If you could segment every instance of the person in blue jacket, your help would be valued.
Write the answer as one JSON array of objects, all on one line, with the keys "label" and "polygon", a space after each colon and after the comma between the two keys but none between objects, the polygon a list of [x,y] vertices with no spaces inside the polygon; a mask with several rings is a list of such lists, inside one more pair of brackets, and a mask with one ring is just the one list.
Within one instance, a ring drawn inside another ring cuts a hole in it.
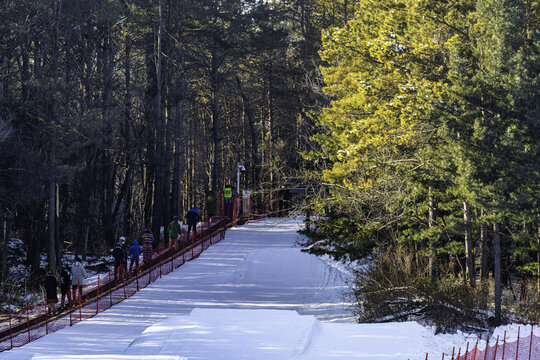
[{"label": "person in blue jacket", "polygon": [[194,206],[193,208],[189,210],[186,214],[186,218],[188,227],[187,232],[189,235],[190,231],[193,231],[193,233],[196,233],[196,226],[197,224],[200,220],[200,214],[199,214],[197,206]]},{"label": "person in blue jacket", "polygon": [[139,258],[142,251],[141,247],[139,245],[137,240],[134,240],[130,248],[130,257],[131,259],[129,269],[130,274],[132,271],[133,265],[135,262],[135,265],[136,271],[139,267]]}]

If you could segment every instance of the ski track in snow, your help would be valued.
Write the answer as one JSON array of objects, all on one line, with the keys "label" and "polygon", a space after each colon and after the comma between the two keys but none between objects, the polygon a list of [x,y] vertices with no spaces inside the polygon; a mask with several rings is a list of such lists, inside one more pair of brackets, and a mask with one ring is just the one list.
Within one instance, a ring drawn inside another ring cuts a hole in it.
[{"label": "ski track in snow", "polygon": [[204,251],[199,258],[184,265],[150,285],[123,302],[92,318],[39,339],[24,346],[0,354],[0,359],[19,360],[83,360],[126,359],[149,360],[256,360],[391,359],[396,360],[425,359],[425,352],[430,351],[430,358],[440,358],[442,351],[448,351],[452,344],[459,345],[464,341],[465,335],[434,336],[432,330],[413,322],[380,324],[355,324],[353,312],[343,296],[350,290],[343,280],[346,275],[334,264],[328,264],[320,258],[303,252],[295,245],[300,236],[297,231],[302,225],[302,219],[263,219],[228,231],[224,240]]}]

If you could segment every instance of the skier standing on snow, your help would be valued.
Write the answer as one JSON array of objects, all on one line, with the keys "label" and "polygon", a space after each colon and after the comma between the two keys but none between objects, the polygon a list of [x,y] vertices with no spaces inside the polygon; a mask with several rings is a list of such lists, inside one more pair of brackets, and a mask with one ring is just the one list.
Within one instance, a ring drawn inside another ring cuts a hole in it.
[{"label": "skier standing on snow", "polygon": [[120,279],[124,277],[124,264],[125,252],[123,247],[123,243],[125,240],[124,236],[120,237],[114,248],[112,252],[112,254],[114,258],[114,279],[116,280],[118,279],[118,275],[120,275]]},{"label": "skier standing on snow", "polygon": [[71,276],[67,269],[63,268],[60,274],[60,278],[61,284],[60,283],[61,295],[61,307],[64,308],[65,303],[65,299],[67,296],[67,300],[68,304],[71,304]]},{"label": "skier standing on snow", "polygon": [[72,289],[73,303],[77,304],[77,293],[78,291],[79,301],[82,302],[82,289],[84,286],[84,280],[87,275],[80,258],[76,257],[75,261],[72,265],[71,269],[72,277]]},{"label": "skier standing on snow", "polygon": [[49,315],[54,315],[56,311],[56,305],[58,301],[57,290],[57,281],[53,273],[49,270],[44,281],[44,286],[46,294],[46,300],[48,307],[48,311]]},{"label": "skier standing on snow", "polygon": [[133,266],[134,262],[135,264],[136,271],[139,267],[139,258],[142,250],[137,241],[138,240],[134,240],[130,248],[130,259],[129,273],[133,272],[132,271]]},{"label": "skier standing on snow", "polygon": [[175,251],[178,249],[178,239],[181,233],[181,227],[179,222],[179,218],[178,216],[174,216],[173,220],[169,223],[168,228],[168,233],[171,247],[172,245]]},{"label": "skier standing on snow", "polygon": [[187,231],[188,235],[191,231],[195,234],[196,232],[196,228],[197,224],[200,220],[200,214],[199,214],[197,206],[194,206],[193,208],[189,210],[186,214],[186,218],[188,227]]}]

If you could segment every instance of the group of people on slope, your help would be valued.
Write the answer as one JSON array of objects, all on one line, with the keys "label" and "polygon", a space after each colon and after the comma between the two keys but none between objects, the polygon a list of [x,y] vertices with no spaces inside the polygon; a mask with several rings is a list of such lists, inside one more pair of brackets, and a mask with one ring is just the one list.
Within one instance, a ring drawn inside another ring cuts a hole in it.
[{"label": "group of people on slope", "polygon": [[[135,271],[137,271],[139,267],[139,259],[142,252],[143,254],[143,261],[151,261],[154,238],[149,229],[146,229],[142,237],[143,246],[141,247],[138,241],[134,239],[129,248],[126,244],[126,239],[123,235],[119,238],[112,252],[114,260],[114,280],[117,280],[119,276],[122,279],[133,273],[133,267],[135,264]],[[129,270],[127,266],[128,257],[130,259]]]},{"label": "group of people on slope", "polygon": [[[180,221],[178,216],[174,216],[173,220],[168,224],[168,235],[169,241],[175,252],[178,250],[178,242],[182,234],[185,230],[182,225],[181,221]],[[192,208],[188,210],[185,217],[187,226],[187,234],[196,235],[196,228],[198,223],[201,219],[197,206],[193,206]]]},{"label": "group of people on slope", "polygon": [[[114,259],[114,280],[122,279],[133,273],[134,267],[136,272],[139,267],[139,259],[142,252],[144,262],[151,262],[153,255],[153,250],[155,245],[155,240],[151,230],[147,228],[141,237],[142,248],[137,240],[134,240],[128,248],[125,236],[120,236],[112,251],[112,255]],[[84,280],[87,275],[80,258],[76,257],[71,269],[63,268],[60,274],[60,278],[61,308],[65,308],[65,299],[69,305],[77,304],[77,293],[79,301],[82,301],[82,290],[84,286]],[[48,270],[44,282],[44,287],[49,313],[53,314],[57,312],[58,294],[58,282],[53,272]],[[168,234],[170,242],[176,252],[178,249],[178,242],[184,230],[178,216],[174,216],[173,220],[168,224]],[[197,225],[201,218],[197,206],[193,206],[186,214],[187,233],[195,234]],[[128,257],[130,260],[129,269],[127,265]]]},{"label": "group of people on slope", "polygon": [[[60,280],[61,305],[62,310],[68,306],[74,305],[82,301],[82,290],[84,286],[84,280],[87,275],[80,258],[76,257],[72,265],[70,270],[63,268],[60,274]],[[58,282],[53,272],[48,270],[44,282],[45,295],[49,314],[53,315],[58,312],[57,306],[58,302]]]},{"label": "group of people on slope", "polygon": [[[153,250],[155,245],[155,239],[150,229],[147,228],[141,236],[142,248],[137,240],[133,240],[129,248],[126,244],[126,239],[123,235],[119,238],[112,252],[113,257],[115,262],[114,267],[114,279],[123,278],[132,273],[135,264],[135,272],[139,267],[139,259],[142,252],[144,262],[151,262],[153,255]],[[178,251],[178,242],[184,230],[178,216],[174,216],[173,220],[168,224],[168,236],[170,241],[170,245],[173,246],[174,251]],[[201,218],[196,205],[186,213],[186,221],[188,228],[187,232],[196,233],[196,227]],[[130,260],[129,270],[127,266],[128,257]]]}]

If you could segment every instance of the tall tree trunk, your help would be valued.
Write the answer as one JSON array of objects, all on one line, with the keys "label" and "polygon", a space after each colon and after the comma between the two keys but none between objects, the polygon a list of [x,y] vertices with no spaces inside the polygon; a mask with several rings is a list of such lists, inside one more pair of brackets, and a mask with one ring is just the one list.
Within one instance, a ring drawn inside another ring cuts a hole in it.
[{"label": "tall tree trunk", "polygon": [[48,235],[49,233],[48,242],[48,269],[53,272],[56,270],[56,250],[55,252],[56,244],[56,237],[55,239],[56,229],[55,221],[56,215],[56,183],[54,177],[51,177],[49,184],[49,192],[48,225]]},{"label": "tall tree trunk", "polygon": [[251,186],[253,189],[253,184],[256,183],[259,176],[258,172],[259,166],[258,151],[257,132],[255,128],[255,122],[253,114],[249,106],[249,100],[246,95],[241,81],[237,75],[236,79],[237,83],[242,99],[243,108],[245,113],[247,117],[250,136],[251,141],[250,146],[250,159],[251,157],[250,165],[250,176]]},{"label": "tall tree trunk", "polygon": [[495,223],[493,226],[493,235],[494,257],[494,269],[495,291],[495,324],[496,326],[501,324],[501,298],[502,294],[501,289],[501,253],[500,242],[499,223]]},{"label": "tall tree trunk", "polygon": [[157,37],[157,44],[155,57],[156,59],[156,92],[155,101],[156,141],[156,151],[154,156],[155,174],[154,204],[153,209],[153,225],[156,231],[162,226],[165,226],[165,219],[163,219],[163,214],[165,173],[164,164],[165,150],[165,136],[164,119],[162,107],[162,47],[163,25],[162,1],[160,0],[158,7],[159,23]]},{"label": "tall tree trunk", "polygon": [[185,166],[184,165],[184,155],[182,143],[183,135],[184,137],[183,131],[184,117],[183,112],[182,99],[181,97],[177,102],[175,110],[175,120],[173,125],[174,143],[173,171],[172,192],[172,208],[171,210],[173,215],[180,215],[181,189],[181,180],[183,176]]},{"label": "tall tree trunk", "polygon": [[475,288],[475,273],[474,268],[473,247],[471,225],[471,212],[469,203],[465,200],[463,203],[463,212],[465,228],[465,242],[466,264],[466,277],[470,286]]},{"label": "tall tree trunk", "polygon": [[[435,256],[433,248],[433,243],[432,239],[428,239],[429,252],[428,265],[428,272],[431,280],[435,279],[434,278],[434,270]],[[431,186],[428,191],[429,202],[428,219],[428,224],[429,228],[433,228],[435,220],[435,212]]]},{"label": "tall tree trunk", "polygon": [[105,164],[103,168],[104,184],[105,184],[104,195],[104,206],[103,221],[105,237],[108,244],[113,244],[115,235],[114,230],[114,216],[113,212],[114,202],[114,176],[112,146],[113,138],[113,117],[111,113],[113,90],[113,72],[112,59],[113,55],[112,40],[109,36],[103,40],[104,44],[102,57],[103,67],[103,101],[102,116],[105,127],[105,143],[108,148],[104,150],[104,158]]},{"label": "tall tree trunk", "polygon": [[537,242],[537,260],[538,264],[537,269],[537,292],[540,293],[540,215],[538,215]]},{"label": "tall tree trunk", "polygon": [[212,50],[211,87],[211,105],[213,150],[212,169],[212,177],[211,182],[213,191],[218,190],[221,182],[221,171],[220,167],[221,163],[220,134],[219,102],[218,92],[219,86],[218,72],[220,66],[216,48]]},{"label": "tall tree trunk", "polygon": [[7,280],[8,269],[7,265],[8,245],[8,225],[7,216],[5,216],[3,212],[0,212],[0,223],[2,226],[2,231],[1,235],[2,241],[2,262],[1,281],[4,282]]},{"label": "tall tree trunk", "polygon": [[[487,309],[487,301],[489,290],[487,281],[488,277],[488,243],[487,245],[488,230],[487,225],[483,220],[480,229],[481,255],[481,269],[480,273],[481,283],[482,290],[481,288],[482,297],[481,295],[480,308],[483,309]],[[483,219],[485,214],[485,210],[481,209],[481,218]]]},{"label": "tall tree trunk", "polygon": [[[482,222],[480,229],[481,252],[481,280],[483,281],[487,280],[488,276],[488,248],[487,244],[488,230],[486,222]],[[482,219],[485,213],[485,212],[482,208],[481,214]]]}]

